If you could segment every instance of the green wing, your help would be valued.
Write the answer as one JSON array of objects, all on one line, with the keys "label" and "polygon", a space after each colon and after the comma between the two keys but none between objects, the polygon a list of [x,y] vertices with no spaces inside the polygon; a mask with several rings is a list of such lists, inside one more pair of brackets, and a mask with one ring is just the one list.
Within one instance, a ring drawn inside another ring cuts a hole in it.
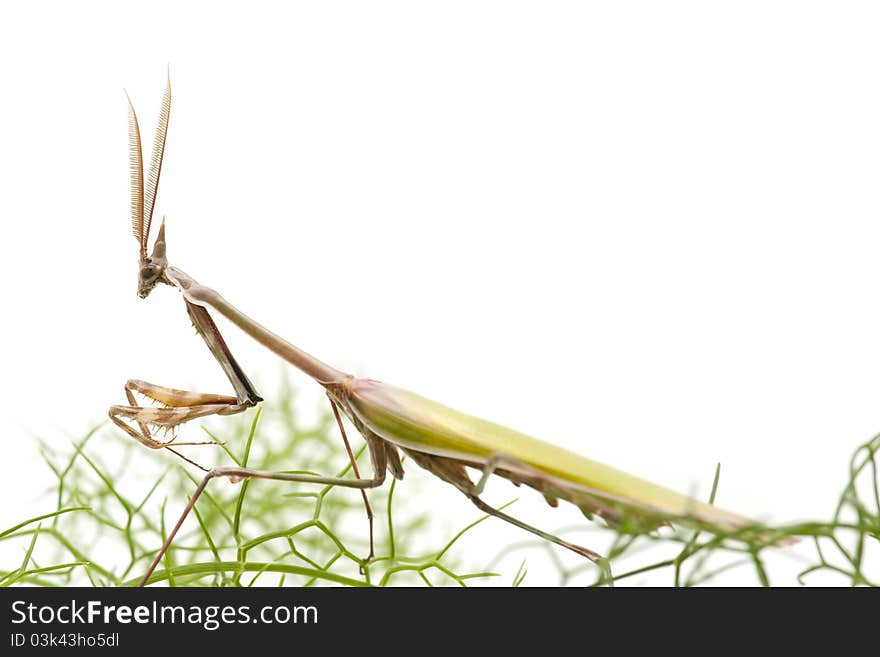
[{"label": "green wing", "polygon": [[397,445],[420,452],[483,463],[493,454],[503,454],[555,478],[607,495],[609,499],[630,505],[642,511],[674,516],[688,516],[729,531],[753,523],[746,519],[572,452],[495,423],[460,412],[411,392],[368,379],[356,379],[348,384],[350,406],[360,421],[379,436]]}]

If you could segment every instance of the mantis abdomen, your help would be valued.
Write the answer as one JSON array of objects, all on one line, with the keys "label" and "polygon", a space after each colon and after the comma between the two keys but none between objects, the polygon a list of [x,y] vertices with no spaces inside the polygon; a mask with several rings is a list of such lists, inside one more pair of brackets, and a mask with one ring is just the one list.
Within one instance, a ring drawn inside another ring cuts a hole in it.
[{"label": "mantis abdomen", "polygon": [[[402,448],[464,462],[481,468],[496,455],[505,455],[495,472],[541,489],[546,494],[571,501],[612,519],[620,513],[619,504],[635,514],[654,513],[660,516],[686,517],[730,531],[751,523],[748,519],[709,505],[565,449],[495,423],[457,411],[414,393],[369,379],[353,379],[345,384],[349,405],[360,421],[378,436]],[[593,501],[605,502],[597,509]]]}]

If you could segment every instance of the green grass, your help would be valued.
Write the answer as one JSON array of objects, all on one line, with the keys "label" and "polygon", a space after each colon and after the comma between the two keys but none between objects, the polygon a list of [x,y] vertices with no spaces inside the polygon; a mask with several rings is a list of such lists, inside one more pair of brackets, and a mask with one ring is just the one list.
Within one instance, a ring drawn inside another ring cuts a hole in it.
[{"label": "green grass", "polygon": [[[458,531],[438,529],[425,503],[403,505],[394,495],[401,484],[395,481],[369,493],[376,516],[376,558],[362,569],[362,560],[368,551],[367,521],[359,494],[350,490],[249,480],[234,485],[220,479],[209,486],[150,581],[173,586],[352,586],[489,584],[503,586],[541,583],[529,580],[530,565],[549,559],[560,585],[604,585],[643,583],[691,586],[715,582],[724,573],[735,572],[737,581],[762,585],[825,583],[875,586],[880,536],[880,499],[877,466],[880,436],[858,447],[853,456],[832,518],[775,527],[748,528],[726,534],[672,527],[647,532],[642,522],[623,523],[615,529],[587,521],[559,534],[607,554],[605,561],[595,565],[532,537],[498,548],[497,557],[477,567],[469,565],[474,556],[462,550],[462,537],[480,531],[483,544],[495,537],[484,527],[501,521],[478,516]],[[0,585],[66,586],[71,585],[136,586],[199,480],[201,475],[166,452],[152,453],[104,423],[73,443],[67,453],[57,454],[44,445],[42,452],[52,476],[52,511],[17,523],[0,533],[0,546],[13,545],[20,556],[0,569]],[[288,469],[293,455],[299,472],[350,477],[350,469],[329,409],[310,427],[298,421],[292,390],[285,384],[275,403],[242,417],[222,419],[223,434],[211,433],[234,464],[270,470]],[[141,476],[146,465],[164,464],[155,477]],[[777,548],[777,540],[799,538],[796,548]],[[210,464],[220,459],[216,453],[197,452]],[[498,567],[515,556],[516,570]],[[720,467],[715,474],[712,498],[719,484]],[[552,512],[541,516],[540,523],[552,522]],[[586,532],[586,540],[571,537]],[[459,495],[449,486],[448,496]]]}]

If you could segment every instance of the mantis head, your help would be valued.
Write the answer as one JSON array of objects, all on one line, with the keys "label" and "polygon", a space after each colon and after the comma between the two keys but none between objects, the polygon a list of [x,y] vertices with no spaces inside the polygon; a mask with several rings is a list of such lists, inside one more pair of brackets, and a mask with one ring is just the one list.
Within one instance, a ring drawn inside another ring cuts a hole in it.
[{"label": "mantis head", "polygon": [[142,252],[139,262],[138,287],[138,296],[145,299],[155,286],[160,282],[168,283],[164,276],[168,263],[166,256],[165,231],[165,222],[163,218],[151,255],[146,257]]},{"label": "mantis head", "polygon": [[128,101],[129,155],[131,190],[131,219],[133,233],[140,246],[139,257],[138,296],[145,299],[159,282],[169,283],[165,276],[167,266],[164,217],[151,253],[147,255],[147,246],[159,178],[161,169],[170,111],[171,91],[170,78],[166,84],[166,89],[161,106],[146,183],[144,182],[143,161],[140,132],[138,122],[131,100]]}]

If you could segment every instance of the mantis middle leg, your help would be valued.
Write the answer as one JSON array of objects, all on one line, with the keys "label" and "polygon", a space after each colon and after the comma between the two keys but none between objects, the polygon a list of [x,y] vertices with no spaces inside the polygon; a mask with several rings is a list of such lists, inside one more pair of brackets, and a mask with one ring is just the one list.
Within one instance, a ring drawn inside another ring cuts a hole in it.
[{"label": "mantis middle leg", "polygon": [[338,486],[363,490],[378,487],[384,482],[386,469],[383,463],[381,468],[374,462],[374,476],[370,479],[358,479],[354,480],[337,477],[325,477],[279,472],[270,472],[253,469],[234,467],[217,467],[207,471],[204,477],[182,512],[177,522],[163,544],[140,583],[141,587],[146,585],[155,569],[167,551],[186,518],[212,479],[225,477],[234,483],[247,479],[261,479]]}]

